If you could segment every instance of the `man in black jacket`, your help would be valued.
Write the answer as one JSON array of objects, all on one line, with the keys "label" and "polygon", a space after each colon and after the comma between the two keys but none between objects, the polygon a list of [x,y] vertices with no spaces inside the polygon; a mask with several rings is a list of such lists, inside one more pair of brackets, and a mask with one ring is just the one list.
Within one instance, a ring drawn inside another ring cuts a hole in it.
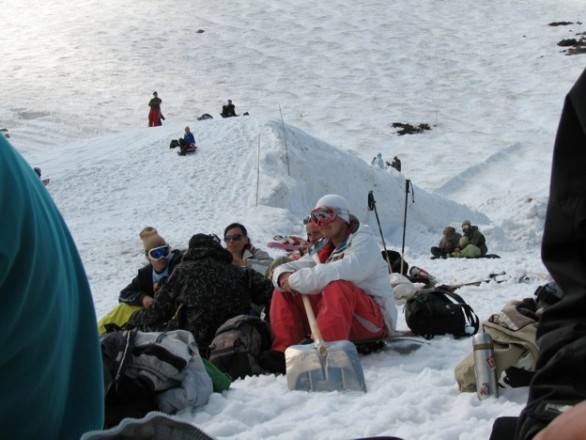
[{"label": "man in black jacket", "polygon": [[232,100],[228,99],[226,104],[222,106],[222,110],[221,115],[223,118],[239,116],[235,113],[235,106],[232,102]]}]

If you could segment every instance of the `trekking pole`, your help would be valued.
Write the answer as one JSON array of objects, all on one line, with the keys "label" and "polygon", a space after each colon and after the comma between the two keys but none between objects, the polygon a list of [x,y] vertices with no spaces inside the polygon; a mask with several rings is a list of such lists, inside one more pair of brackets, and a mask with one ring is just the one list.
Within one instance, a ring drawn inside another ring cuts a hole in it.
[{"label": "trekking pole", "polygon": [[403,273],[404,259],[405,236],[406,232],[406,225],[407,211],[408,193],[409,195],[410,180],[408,179],[406,180],[405,195],[404,220],[403,227],[402,247],[401,254],[401,259],[400,272]]},{"label": "trekking pole", "polygon": [[285,146],[286,154],[286,159],[288,172],[288,176],[290,176],[289,163],[288,154],[288,150],[286,133],[283,116],[280,104],[279,103],[279,107],[282,123],[283,133]]},{"label": "trekking pole", "polygon": [[259,186],[260,166],[260,132],[259,135],[258,139],[257,156],[257,175],[256,196],[256,206],[258,206],[259,200]]},{"label": "trekking pole", "polygon": [[368,208],[370,211],[374,210],[379,230],[385,253],[386,260],[388,264],[390,274],[393,273],[392,267],[387,250],[378,214],[376,207],[376,202],[374,197],[372,189],[368,194]]}]

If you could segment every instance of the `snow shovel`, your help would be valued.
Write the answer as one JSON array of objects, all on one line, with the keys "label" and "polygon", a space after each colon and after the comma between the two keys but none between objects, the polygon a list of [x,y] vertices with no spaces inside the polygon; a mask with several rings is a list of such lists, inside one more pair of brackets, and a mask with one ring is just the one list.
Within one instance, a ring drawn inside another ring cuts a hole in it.
[{"label": "snow shovel", "polygon": [[309,299],[306,295],[301,295],[314,340],[314,344],[289,346],[285,352],[287,382],[290,390],[315,391],[354,391],[367,392],[363,372],[355,345],[347,340],[324,343]]}]

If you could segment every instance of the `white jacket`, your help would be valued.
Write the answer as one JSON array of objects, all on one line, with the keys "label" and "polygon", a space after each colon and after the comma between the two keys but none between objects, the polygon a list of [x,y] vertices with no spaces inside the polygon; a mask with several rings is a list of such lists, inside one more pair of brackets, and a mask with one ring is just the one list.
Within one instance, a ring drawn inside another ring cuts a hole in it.
[{"label": "white jacket", "polygon": [[328,241],[324,239],[317,243],[308,254],[297,260],[278,266],[273,272],[273,283],[276,289],[281,290],[278,285],[279,276],[284,273],[293,273],[288,280],[290,287],[295,291],[306,294],[319,294],[331,281],[342,280],[351,281],[373,298],[381,305],[385,319],[385,323],[390,333],[395,330],[397,319],[397,311],[394,300],[393,290],[389,280],[388,267],[386,263],[382,258],[380,249],[369,227],[357,224],[347,240],[339,245],[332,253],[325,263],[320,263],[317,253]]},{"label": "white jacket", "polygon": [[254,270],[264,276],[273,260],[267,252],[257,248],[251,246],[245,249],[242,258],[247,261],[247,267]]}]

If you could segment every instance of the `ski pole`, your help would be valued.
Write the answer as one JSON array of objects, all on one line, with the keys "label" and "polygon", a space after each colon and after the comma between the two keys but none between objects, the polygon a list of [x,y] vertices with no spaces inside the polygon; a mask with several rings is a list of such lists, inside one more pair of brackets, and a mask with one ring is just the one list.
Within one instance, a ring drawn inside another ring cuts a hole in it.
[{"label": "ski pole", "polygon": [[372,189],[368,194],[368,208],[370,211],[374,210],[379,230],[385,253],[386,260],[388,264],[390,274],[393,273],[392,267],[384,238],[378,214],[376,207],[376,202],[374,197]]},{"label": "ski pole", "polygon": [[402,244],[401,257],[401,261],[400,272],[403,273],[404,259],[405,236],[406,232],[406,228],[407,208],[408,196],[409,192],[410,180],[408,179],[406,180],[405,197],[404,217],[403,230]]}]

